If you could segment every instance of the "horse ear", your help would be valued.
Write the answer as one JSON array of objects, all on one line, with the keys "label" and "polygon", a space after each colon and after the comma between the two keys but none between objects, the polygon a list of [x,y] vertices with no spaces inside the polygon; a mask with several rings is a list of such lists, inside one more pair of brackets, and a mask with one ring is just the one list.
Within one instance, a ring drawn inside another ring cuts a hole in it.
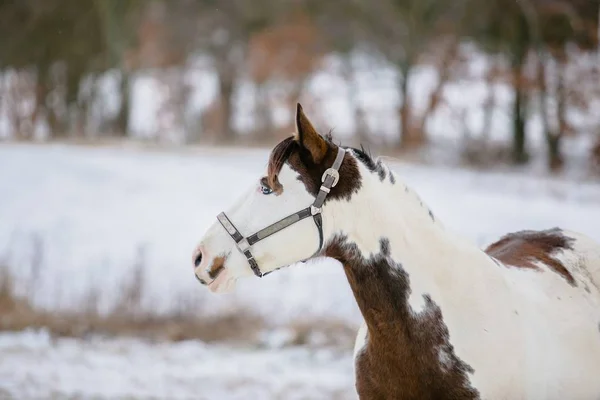
[{"label": "horse ear", "polygon": [[297,105],[296,120],[296,129],[295,140],[299,142],[299,144],[310,152],[315,163],[320,163],[326,155],[328,147],[327,143],[323,137],[317,132],[310,121],[303,112],[302,106],[298,103]]}]

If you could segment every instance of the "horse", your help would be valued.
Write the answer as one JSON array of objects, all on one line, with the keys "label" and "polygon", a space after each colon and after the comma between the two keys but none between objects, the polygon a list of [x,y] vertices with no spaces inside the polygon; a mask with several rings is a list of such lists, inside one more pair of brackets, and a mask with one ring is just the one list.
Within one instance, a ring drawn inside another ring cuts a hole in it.
[{"label": "horse", "polygon": [[355,389],[360,399],[508,399],[513,400],[600,399],[600,245],[582,234],[558,228],[537,231],[527,230],[510,233],[483,249],[447,229],[413,190],[404,184],[386,164],[358,149],[334,144],[331,136],[318,133],[298,103],[295,118],[296,132],[272,148],[266,173],[228,212],[219,214],[193,253],[194,276],[213,293],[230,293],[238,279],[253,275],[262,277],[278,269],[316,257],[331,257],[341,264],[363,319],[354,344]]}]

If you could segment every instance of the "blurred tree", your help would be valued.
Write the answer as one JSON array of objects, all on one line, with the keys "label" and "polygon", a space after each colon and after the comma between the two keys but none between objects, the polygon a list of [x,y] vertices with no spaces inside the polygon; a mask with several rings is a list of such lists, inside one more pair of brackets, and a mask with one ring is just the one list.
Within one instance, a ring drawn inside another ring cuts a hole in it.
[{"label": "blurred tree", "polygon": [[[488,55],[492,65],[486,78],[490,83],[506,78],[512,89],[512,161],[519,164],[528,161],[527,128],[532,115],[541,116],[549,167],[553,169],[563,166],[562,144],[567,134],[584,130],[573,117],[577,111],[593,112],[588,108],[600,91],[591,89],[599,74],[597,64],[585,66],[584,57],[597,51],[599,0],[369,0],[279,0],[95,0],[89,3],[78,0],[0,0],[0,69],[6,76],[2,89],[14,103],[11,117],[16,135],[30,138],[38,121],[47,121],[55,136],[87,131],[101,101],[100,80],[108,75],[117,77],[119,105],[115,115],[103,114],[111,131],[126,134],[129,128],[130,100],[133,76],[140,71],[159,82],[161,100],[167,97],[168,109],[156,113],[180,125],[189,106],[188,72],[207,59],[216,75],[218,97],[202,120],[216,119],[211,127],[220,141],[230,142],[238,138],[234,124],[236,92],[242,82],[251,80],[258,88],[255,130],[266,136],[273,132],[272,107],[296,101],[326,55],[333,54],[343,61],[338,72],[346,81],[357,132],[363,141],[368,130],[357,79],[360,70],[368,70],[373,65],[393,65],[397,70],[399,145],[411,149],[426,142],[427,121],[442,101],[445,83],[456,78],[462,56],[470,52],[464,42],[476,42]],[[434,66],[438,81],[432,84],[431,93],[419,93],[419,102],[411,98],[416,66]],[[494,92],[491,88],[484,103],[484,130],[489,129],[495,103]]]},{"label": "blurred tree", "polygon": [[200,50],[211,56],[218,79],[219,107],[216,111],[217,119],[215,130],[220,133],[219,140],[229,142],[234,140],[236,136],[233,124],[233,97],[236,86],[236,81],[244,72],[246,57],[251,36],[265,28],[274,21],[285,11],[288,2],[284,0],[274,2],[267,0],[256,0],[251,2],[243,0],[204,0],[198,3],[199,8],[198,13],[199,17],[196,23],[198,27],[197,42]]},{"label": "blurred tree", "polygon": [[0,65],[4,68],[12,68],[18,71],[33,70],[35,78],[35,91],[34,110],[31,114],[32,126],[40,115],[45,114],[52,133],[56,136],[67,134],[70,124],[78,134],[83,133],[86,119],[94,97],[96,78],[112,66],[121,69],[127,27],[125,14],[135,2],[131,0],[121,1],[105,0],[92,3],[75,0],[5,0],[0,3]]},{"label": "blurred tree", "polygon": [[[271,116],[271,104],[269,83],[273,82],[277,87],[280,102],[289,110],[298,102],[307,80],[319,66],[326,49],[322,44],[321,36],[311,20],[304,12],[293,12],[281,20],[252,35],[249,46],[248,59],[250,75],[258,88],[258,94],[256,116],[259,120],[257,128],[259,136],[263,139],[274,134],[274,126]],[[289,123],[284,129],[288,134],[294,123],[291,117]]]},{"label": "blurred tree", "polygon": [[[570,90],[566,72],[570,61],[569,54],[573,50],[572,45],[583,52],[591,52],[597,50],[598,44],[598,11],[600,3],[598,0],[537,0],[536,5],[539,18],[539,32],[540,42],[537,47],[538,61],[537,75],[540,94],[540,108],[544,133],[546,138],[548,154],[548,167],[553,170],[561,168],[564,162],[561,148],[562,138],[573,130],[568,121],[567,109],[581,108],[589,100],[582,96],[583,90]],[[548,101],[548,82],[553,83],[553,93],[554,101]],[[554,115],[556,123],[552,123],[550,115]],[[592,83],[597,76],[589,76]]]},{"label": "blurred tree", "polygon": [[188,61],[195,48],[197,32],[196,22],[198,9],[198,3],[194,1],[178,0],[179,1],[155,0],[146,2],[136,27],[136,45],[128,54],[128,62],[132,70],[142,71],[146,77],[151,77],[155,86],[154,91],[157,107],[154,117],[153,132],[156,139],[162,141],[174,141],[178,142],[190,140],[190,134],[186,121],[186,109],[189,98],[189,87],[186,83],[186,73],[190,68]]},{"label": "blurred tree", "polygon": [[[560,0],[494,0],[484,1],[475,0],[471,8],[470,33],[486,51],[505,55],[509,62],[512,76],[511,82],[513,89],[513,132],[512,159],[515,164],[527,163],[529,156],[526,146],[526,124],[531,112],[531,97],[536,86],[539,90],[543,129],[547,140],[549,165],[552,169],[562,166],[562,156],[560,151],[561,137],[567,131],[565,93],[563,72],[567,60],[566,51],[570,44],[585,49],[595,49],[597,38],[598,1],[578,0],[574,1]],[[549,62],[553,58],[558,64],[556,79],[556,113],[558,120],[557,126],[553,128],[549,120],[547,86]],[[534,50],[536,54],[537,76],[534,80],[527,76],[526,69],[528,56]]]},{"label": "blurred tree", "polygon": [[[446,48],[440,54],[441,65],[448,67],[448,54],[453,54],[456,49],[456,43],[462,29],[461,24],[467,4],[466,0],[459,0],[451,2],[440,0],[380,0],[364,1],[354,0],[350,2],[340,2],[336,12],[329,10],[330,18],[326,20],[335,26],[326,29],[333,41],[335,47],[347,53],[354,49],[359,48],[370,54],[381,57],[398,68],[398,85],[401,101],[399,110],[400,124],[400,138],[399,145],[404,148],[418,147],[426,142],[423,120],[413,116],[409,88],[413,71],[419,62],[437,46]],[[441,82],[445,83],[446,77],[443,71],[439,77]],[[441,88],[432,95],[439,96]],[[318,5],[313,5],[314,9],[321,10]],[[435,98],[431,104],[434,108],[436,104]]]},{"label": "blurred tree", "polygon": [[352,110],[355,128],[354,135],[359,143],[368,144],[371,140],[365,112],[359,102],[359,90],[357,76],[362,67],[368,70],[370,61],[360,56],[368,54],[373,38],[369,31],[370,21],[365,19],[365,15],[363,11],[364,5],[357,1],[335,0],[324,1],[316,0],[304,0],[304,8],[316,27],[320,36],[319,40],[322,46],[337,55],[342,59],[340,74],[346,81],[349,93],[348,101]]},{"label": "blurred tree", "polygon": [[519,164],[527,162],[529,156],[526,147],[526,124],[529,112],[528,101],[527,81],[525,71],[527,56],[532,46],[535,29],[527,22],[530,15],[525,13],[531,10],[518,2],[530,0],[493,0],[485,1],[475,0],[470,8],[469,21],[470,33],[487,52],[504,54],[508,60],[511,72],[511,84],[513,88],[512,133],[513,131],[512,159],[514,163]]},{"label": "blurred tree", "polygon": [[120,103],[118,111],[114,119],[111,123],[113,132],[122,135],[126,135],[129,128],[129,122],[132,80],[132,73],[135,67],[131,60],[133,48],[136,44],[136,32],[140,22],[140,18],[144,5],[142,0],[94,0],[94,6],[100,20],[100,27],[108,65],[118,70],[120,75],[118,88]]},{"label": "blurred tree", "polygon": [[[392,2],[393,11],[389,10],[391,15],[397,14],[398,22],[388,21],[389,25],[388,29],[392,37],[390,43],[382,49],[386,53],[389,60],[398,66],[400,73],[400,91],[402,102],[399,110],[401,121],[401,147],[409,148],[422,145],[426,140],[425,124],[427,116],[436,106],[443,86],[448,78],[449,66],[454,58],[458,37],[461,33],[461,23],[464,17],[466,3],[460,0],[449,2],[442,0],[397,0]],[[411,74],[418,61],[430,53],[435,48],[439,51],[438,80],[438,85],[432,94],[429,104],[421,122],[414,120],[411,110],[409,87]],[[382,9],[383,17],[389,14]],[[395,48],[399,43],[402,48]]]}]

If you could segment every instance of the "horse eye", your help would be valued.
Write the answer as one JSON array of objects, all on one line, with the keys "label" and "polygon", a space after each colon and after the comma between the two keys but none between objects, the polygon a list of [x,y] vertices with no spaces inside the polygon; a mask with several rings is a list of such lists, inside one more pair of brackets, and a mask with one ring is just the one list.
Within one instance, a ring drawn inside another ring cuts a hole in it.
[{"label": "horse eye", "polygon": [[267,186],[263,184],[261,184],[261,188],[262,194],[267,195],[273,193],[273,190]]}]

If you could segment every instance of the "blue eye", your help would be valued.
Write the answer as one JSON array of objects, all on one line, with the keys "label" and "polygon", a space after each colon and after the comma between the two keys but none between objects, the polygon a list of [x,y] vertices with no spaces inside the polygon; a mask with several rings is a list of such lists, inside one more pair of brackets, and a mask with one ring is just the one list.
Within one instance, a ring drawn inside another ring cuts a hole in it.
[{"label": "blue eye", "polygon": [[273,190],[267,186],[263,184],[261,184],[261,188],[262,194],[267,195],[273,193]]}]

